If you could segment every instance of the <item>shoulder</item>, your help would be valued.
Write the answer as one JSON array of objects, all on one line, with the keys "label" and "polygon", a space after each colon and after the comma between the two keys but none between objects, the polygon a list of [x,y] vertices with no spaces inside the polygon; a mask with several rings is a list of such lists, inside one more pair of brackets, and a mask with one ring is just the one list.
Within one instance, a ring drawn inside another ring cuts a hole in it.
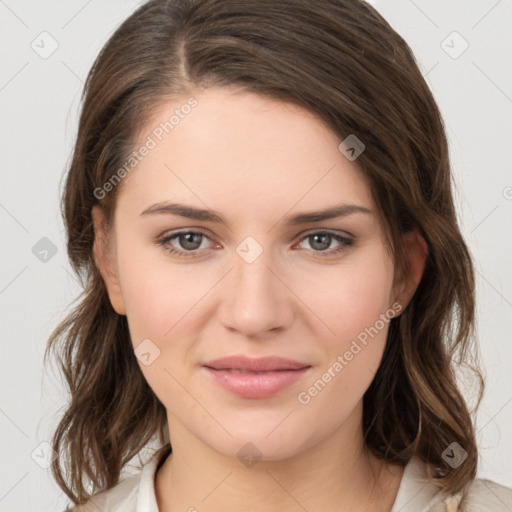
[{"label": "shoulder", "polygon": [[424,464],[418,458],[413,458],[406,466],[392,512],[502,512],[512,512],[512,489],[489,480],[478,479],[472,480],[460,494],[450,495],[426,477]]},{"label": "shoulder", "polygon": [[68,508],[63,512],[98,512],[99,509],[103,512],[136,512],[136,504],[137,494],[141,477],[140,473],[125,478],[119,482],[113,487],[93,496],[84,504]]},{"label": "shoulder", "polygon": [[156,500],[154,483],[157,470],[171,452],[170,445],[167,444],[154,452],[151,456],[136,473],[126,476],[114,486],[100,493],[94,495],[87,503],[70,508],[62,512],[158,512],[158,508]]},{"label": "shoulder", "polygon": [[512,511],[512,489],[489,480],[483,479],[476,479],[469,484],[466,490],[466,494],[462,504],[461,510],[469,512],[508,512]]},{"label": "shoulder", "polygon": [[475,479],[466,487],[465,492],[449,496],[439,494],[433,503],[434,507],[427,509],[432,512],[510,512],[512,509],[512,489],[489,480]]}]

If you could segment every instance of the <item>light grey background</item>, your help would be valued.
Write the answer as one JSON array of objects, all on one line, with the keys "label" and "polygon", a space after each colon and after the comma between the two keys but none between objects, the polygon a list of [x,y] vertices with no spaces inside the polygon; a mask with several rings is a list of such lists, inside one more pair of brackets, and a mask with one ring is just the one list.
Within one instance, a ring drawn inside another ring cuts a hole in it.
[{"label": "light grey background", "polygon": [[[59,204],[60,182],[69,158],[76,131],[78,102],[84,79],[97,53],[115,28],[135,9],[137,1],[117,0],[44,1],[0,0],[0,104],[2,119],[0,127],[1,160],[0,217],[2,232],[0,303],[2,317],[0,411],[0,511],[62,511],[68,503],[43,465],[50,455],[47,445],[66,400],[60,380],[51,367],[44,372],[42,358],[47,338],[80,290],[67,262]],[[476,422],[481,453],[479,475],[512,486],[512,385],[510,332],[512,327],[512,30],[512,0],[481,0],[477,1],[377,0],[374,5],[413,48],[443,113],[450,142],[462,229],[476,261],[478,284],[478,314],[481,354],[487,376],[487,390]],[[45,236],[56,246],[56,255],[48,254],[44,263],[31,250]],[[53,44],[59,47],[48,56]]]}]

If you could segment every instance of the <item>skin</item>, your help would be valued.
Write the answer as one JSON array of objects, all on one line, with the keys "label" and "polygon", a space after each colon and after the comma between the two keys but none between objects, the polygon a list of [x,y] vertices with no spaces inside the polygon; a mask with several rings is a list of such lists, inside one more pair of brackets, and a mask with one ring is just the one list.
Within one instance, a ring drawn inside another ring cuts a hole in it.
[{"label": "skin", "polygon": [[[148,367],[139,361],[143,376],[166,408],[172,452],[156,475],[155,487],[159,509],[164,512],[193,510],[302,511],[390,511],[402,476],[402,469],[382,463],[366,452],[362,436],[362,398],[380,364],[389,323],[306,405],[298,403],[298,392],[307,391],[350,346],[352,341],[398,301],[403,310],[415,291],[424,268],[425,242],[416,231],[405,235],[411,272],[406,282],[396,284],[393,261],[384,243],[383,232],[370,190],[354,161],[350,161],[337,149],[341,140],[310,112],[294,105],[227,88],[211,88],[194,93],[199,105],[147,155],[122,183],[110,231],[103,230],[101,209],[93,208],[96,235],[94,253],[116,313],[127,316],[134,349],[147,338],[161,351]],[[201,365],[208,361],[237,353],[253,357],[276,355],[303,361],[313,366],[302,380],[274,396],[263,399],[240,398],[217,386]],[[216,210],[227,220],[228,226],[166,214],[140,215],[148,206],[167,201]],[[297,213],[315,211],[343,203],[363,206],[372,212],[287,227],[284,218]],[[203,228],[208,235],[196,238],[196,258],[171,255],[166,246],[186,252],[186,240],[176,237],[164,247],[157,242],[164,234],[183,229]],[[264,251],[250,264],[235,251],[248,235],[254,238]],[[327,237],[325,251],[310,235],[326,229],[354,240],[339,253],[332,252],[343,244]],[[250,441],[263,456],[253,467],[245,467],[236,453]],[[147,127],[156,126],[186,100],[170,103],[153,115]]]}]

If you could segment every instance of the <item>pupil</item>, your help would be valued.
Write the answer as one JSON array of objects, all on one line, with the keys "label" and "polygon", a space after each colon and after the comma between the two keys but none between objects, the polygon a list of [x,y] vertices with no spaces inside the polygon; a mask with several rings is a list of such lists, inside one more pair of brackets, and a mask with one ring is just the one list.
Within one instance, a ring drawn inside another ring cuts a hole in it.
[{"label": "pupil", "polygon": [[[328,234],[315,234],[317,235],[313,235],[314,243],[316,243],[317,239],[320,239],[320,246],[322,247],[317,247],[317,248],[322,250],[328,248],[329,246],[330,235]],[[322,238],[325,238],[324,242],[321,241]]]},{"label": "pupil", "polygon": [[[196,242],[194,242],[194,238],[197,237],[199,238],[203,235],[199,234],[192,233],[188,233],[181,235],[182,239],[180,241],[180,242],[183,248],[191,250],[198,248],[200,244],[200,240],[198,244],[196,239]],[[181,243],[183,241],[185,243]]]}]

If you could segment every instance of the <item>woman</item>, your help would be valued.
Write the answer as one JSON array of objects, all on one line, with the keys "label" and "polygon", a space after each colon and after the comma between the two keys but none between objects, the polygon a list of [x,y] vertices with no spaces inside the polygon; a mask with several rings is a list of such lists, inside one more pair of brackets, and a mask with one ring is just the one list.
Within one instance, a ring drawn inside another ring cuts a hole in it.
[{"label": "woman", "polygon": [[[474,320],[474,286],[472,260],[457,224],[451,189],[448,150],[441,115],[406,43],[371,6],[361,1],[152,0],[140,7],[111,37],[94,64],[86,82],[78,135],[63,197],[69,258],[85,284],[82,300],[50,339],[48,351],[60,349],[61,364],[71,392],[71,402],[54,435],[54,477],[78,510],[174,512],[180,510],[326,510],[331,511],[509,510],[512,491],[495,483],[475,479],[478,456],[471,416],[453,377],[455,365],[470,361]],[[160,445],[139,473],[120,479],[121,471],[156,438]]]}]

